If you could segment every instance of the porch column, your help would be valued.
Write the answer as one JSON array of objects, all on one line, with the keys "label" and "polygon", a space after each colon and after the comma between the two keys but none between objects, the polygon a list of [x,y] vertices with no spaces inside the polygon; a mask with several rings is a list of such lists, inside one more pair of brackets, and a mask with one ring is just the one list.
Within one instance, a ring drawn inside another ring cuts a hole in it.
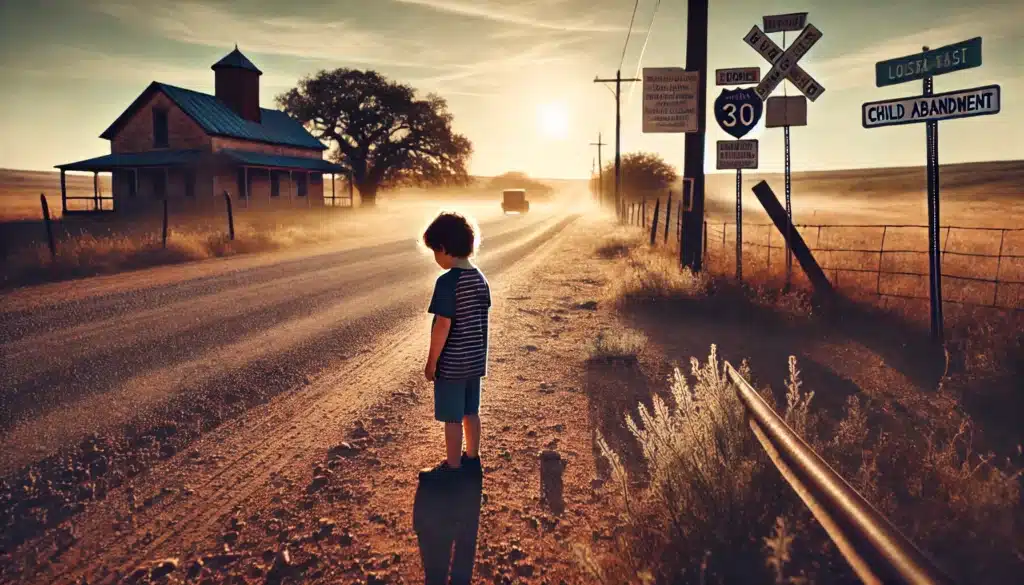
[{"label": "porch column", "polygon": [[66,173],[65,169],[61,169],[60,176],[61,189],[62,201],[62,214],[67,215],[67,206],[66,183]]},{"label": "porch column", "polygon": [[133,191],[133,198],[137,198],[140,196],[139,189],[139,183],[138,168],[133,168],[133,182],[134,186]]},{"label": "porch column", "polygon": [[291,205],[294,200],[294,193],[295,189],[294,184],[293,174],[292,170],[289,170],[289,201]]},{"label": "porch column", "polygon": [[354,178],[353,171],[349,168],[349,183],[348,187],[349,195],[349,203],[350,207],[354,207]]},{"label": "porch column", "polygon": [[164,199],[169,199],[169,167],[164,167],[164,189],[163,191],[164,195]]},{"label": "porch column", "polygon": [[306,194],[307,208],[311,207],[311,195],[310,190],[312,173],[307,171],[306,174],[306,182],[307,190],[306,188],[307,193]]},{"label": "porch column", "polygon": [[98,171],[94,171],[94,211],[99,211],[100,209],[99,195],[98,180]]},{"label": "porch column", "polygon": [[[332,206],[335,206],[336,191],[335,187],[336,183],[336,175],[332,171],[331,175],[332,185],[332,196],[331,198],[332,202]],[[63,170],[62,175],[63,177]]]},{"label": "porch column", "polygon": [[243,195],[244,205],[247,209],[249,205],[249,190],[248,167],[243,165]]}]

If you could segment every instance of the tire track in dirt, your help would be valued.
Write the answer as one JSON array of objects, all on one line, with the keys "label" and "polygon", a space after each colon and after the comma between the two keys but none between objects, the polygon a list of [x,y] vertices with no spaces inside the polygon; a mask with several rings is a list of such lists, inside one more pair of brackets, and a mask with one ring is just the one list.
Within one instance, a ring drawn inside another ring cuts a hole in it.
[{"label": "tire track in dirt", "polygon": [[[157,484],[168,485],[167,477],[185,476],[189,482],[202,482],[188,499],[170,499],[161,510],[154,509],[149,517],[136,517],[135,538],[123,539],[110,534],[109,522],[124,505],[124,494],[113,495],[89,514],[79,526],[80,535],[90,537],[89,542],[80,537],[75,550],[50,567],[54,572],[44,569],[36,578],[66,579],[87,576],[90,583],[117,577],[101,568],[108,564],[124,569],[144,558],[149,558],[158,550],[179,549],[216,531],[214,520],[226,514],[239,502],[250,499],[278,473],[285,469],[309,469],[285,454],[307,460],[319,456],[325,437],[340,436],[340,420],[350,420],[359,412],[373,407],[392,395],[386,389],[395,387],[394,371],[408,372],[407,381],[416,379],[427,332],[427,327],[407,325],[376,343],[373,353],[364,352],[341,369],[325,376],[304,391],[282,397],[260,414],[262,423],[244,428],[241,423],[224,425],[214,433],[194,444],[198,448],[220,442],[220,449],[238,454],[227,460],[221,469],[205,477],[195,477],[180,469],[176,473],[160,474],[174,467],[174,459],[155,468],[138,483],[155,491]],[[574,218],[565,218],[503,252],[483,257],[480,264],[494,278],[503,278],[518,262],[561,232]],[[177,516],[173,530],[151,540],[139,536],[151,523],[154,529],[173,505],[181,506],[173,511]]]}]

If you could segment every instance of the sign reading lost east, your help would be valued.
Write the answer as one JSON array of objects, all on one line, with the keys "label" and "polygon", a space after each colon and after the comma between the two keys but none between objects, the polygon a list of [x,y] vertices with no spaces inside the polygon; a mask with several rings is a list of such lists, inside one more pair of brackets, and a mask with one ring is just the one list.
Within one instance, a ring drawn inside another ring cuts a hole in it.
[{"label": "sign reading lost east", "polygon": [[756,169],[758,165],[758,140],[754,139],[744,140],[723,140],[717,142],[717,170],[732,169]]},{"label": "sign reading lost east", "polygon": [[982,37],[977,37],[972,39],[925,52],[876,63],[876,87],[882,87],[922,79],[928,76],[934,76],[970,68],[982,66]]},{"label": "sign reading lost east", "polygon": [[800,13],[795,13],[767,16],[763,16],[763,25],[766,33],[793,31],[797,31],[803,29],[806,23],[807,11]]},{"label": "sign reading lost east", "polygon": [[865,103],[862,107],[862,125],[867,128],[923,122],[997,114],[1001,109],[1000,86],[991,85],[975,88],[925,96],[921,96]]},{"label": "sign reading lost east", "polygon": [[720,86],[727,85],[737,85],[756,84],[761,80],[760,67],[747,67],[742,68],[716,69],[716,85]]},{"label": "sign reading lost east", "polygon": [[642,129],[643,133],[672,133],[697,132],[697,99],[699,80],[699,72],[689,72],[677,67],[643,68],[643,108]]}]

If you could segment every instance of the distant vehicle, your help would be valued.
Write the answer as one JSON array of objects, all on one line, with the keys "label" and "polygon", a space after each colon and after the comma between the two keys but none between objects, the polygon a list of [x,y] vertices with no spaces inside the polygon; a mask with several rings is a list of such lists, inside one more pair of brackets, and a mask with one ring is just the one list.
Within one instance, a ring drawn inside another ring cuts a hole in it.
[{"label": "distant vehicle", "polygon": [[529,209],[529,201],[526,200],[526,193],[525,189],[506,189],[503,192],[502,208],[505,214],[512,212],[521,213],[526,213]]}]

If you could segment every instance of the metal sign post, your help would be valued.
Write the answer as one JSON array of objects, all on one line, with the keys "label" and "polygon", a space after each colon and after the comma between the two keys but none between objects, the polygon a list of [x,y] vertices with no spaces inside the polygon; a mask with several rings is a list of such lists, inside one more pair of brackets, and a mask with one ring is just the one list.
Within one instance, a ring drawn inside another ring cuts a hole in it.
[{"label": "metal sign post", "polygon": [[[759,95],[750,88],[732,90],[724,89],[714,104],[715,119],[725,132],[738,139],[742,138],[756,126],[762,115],[764,107]],[[736,279],[742,282],[742,168],[756,169],[758,161],[758,140],[736,140],[734,141],[718,141],[717,146],[717,169],[736,169]],[[717,81],[732,80],[736,83],[757,84],[760,80],[760,69],[755,67],[751,68],[716,70]]]},{"label": "metal sign post", "polygon": [[[823,35],[813,24],[806,23],[807,13],[793,13],[763,17],[764,32],[755,24],[743,39],[773,66],[754,90],[763,100],[770,101],[769,96],[783,80],[788,80],[810,100],[815,101],[825,90],[820,84],[798,66],[798,62]],[[769,104],[769,114],[766,127],[782,126],[784,130],[785,188],[785,205],[789,221],[787,225],[792,225],[790,126],[794,125],[806,125],[806,103],[801,95],[804,110],[802,124],[790,122],[790,104],[782,107],[781,124],[775,121],[780,117],[771,115],[774,108]],[[765,33],[794,31],[802,31],[790,48],[785,48],[785,35],[783,39],[784,46],[780,49]],[[790,289],[792,269],[791,236],[787,228],[786,239],[786,289]]]},{"label": "metal sign post", "polygon": [[876,86],[882,87],[919,79],[923,80],[923,94],[919,96],[865,103],[862,107],[862,124],[865,129],[922,122],[926,124],[926,168],[929,227],[929,290],[932,338],[937,341],[944,340],[941,282],[941,264],[939,212],[940,194],[938,140],[938,121],[996,114],[1001,111],[1001,91],[998,84],[938,94],[934,93],[933,76],[981,66],[982,62],[982,39],[978,37],[934,50],[924,46],[921,53],[876,63]]},{"label": "metal sign post", "polygon": [[742,280],[742,169],[758,169],[758,140],[747,140],[725,140],[717,142],[717,162],[716,166],[717,170],[730,169],[736,169],[736,280]]}]

